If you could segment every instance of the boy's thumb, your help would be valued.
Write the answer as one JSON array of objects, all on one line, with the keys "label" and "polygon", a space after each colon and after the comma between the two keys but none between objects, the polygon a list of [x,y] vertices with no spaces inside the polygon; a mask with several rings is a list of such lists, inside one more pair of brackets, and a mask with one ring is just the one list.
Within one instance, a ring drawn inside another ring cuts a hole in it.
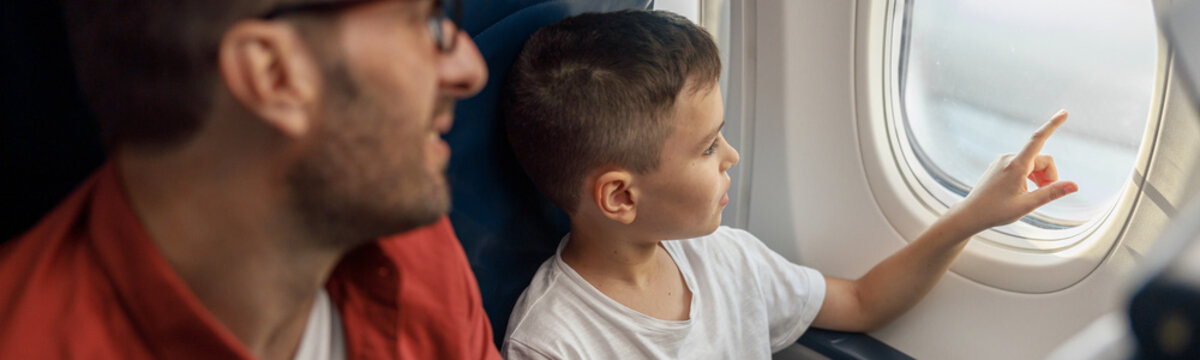
[{"label": "boy's thumb", "polygon": [[1051,184],[1039,188],[1026,194],[1027,199],[1029,199],[1029,211],[1033,210],[1069,194],[1078,191],[1078,186],[1074,182],[1068,181],[1058,181]]}]

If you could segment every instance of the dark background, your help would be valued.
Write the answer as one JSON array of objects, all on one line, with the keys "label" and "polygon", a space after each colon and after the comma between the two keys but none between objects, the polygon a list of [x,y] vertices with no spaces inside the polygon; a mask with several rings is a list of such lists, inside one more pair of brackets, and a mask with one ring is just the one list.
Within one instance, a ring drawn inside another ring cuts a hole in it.
[{"label": "dark background", "polygon": [[3,88],[0,106],[0,166],[4,171],[0,190],[0,243],[25,232],[101,164],[104,154],[98,126],[88,113],[79,92],[69,54],[59,1],[11,0],[0,2],[0,25],[3,29],[1,72]]}]

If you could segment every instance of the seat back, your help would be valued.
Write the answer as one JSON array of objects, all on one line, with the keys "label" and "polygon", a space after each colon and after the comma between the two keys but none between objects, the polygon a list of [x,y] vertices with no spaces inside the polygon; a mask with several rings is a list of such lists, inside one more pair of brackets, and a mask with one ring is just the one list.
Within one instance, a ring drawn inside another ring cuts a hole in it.
[{"label": "seat back", "polygon": [[62,200],[102,163],[105,155],[98,125],[90,115],[76,84],[74,67],[70,55],[60,1],[11,1],[4,4],[4,11],[0,11],[0,26],[3,30],[0,42],[0,71],[2,75],[0,105],[0,162],[3,166],[6,186],[0,193],[0,244],[25,232]]}]

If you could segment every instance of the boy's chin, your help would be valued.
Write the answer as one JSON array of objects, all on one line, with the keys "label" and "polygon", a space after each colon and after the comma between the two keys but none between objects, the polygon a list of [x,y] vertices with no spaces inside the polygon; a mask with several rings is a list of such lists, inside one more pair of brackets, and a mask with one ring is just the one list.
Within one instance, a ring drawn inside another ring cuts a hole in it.
[{"label": "boy's chin", "polygon": [[720,216],[717,216],[717,218],[709,223],[700,227],[689,229],[686,233],[676,236],[680,239],[689,239],[701,237],[713,234],[719,228],[721,220]]},{"label": "boy's chin", "polygon": [[716,220],[708,227],[704,234],[705,235],[709,235],[713,233],[718,229],[721,224],[721,218],[719,215]]}]

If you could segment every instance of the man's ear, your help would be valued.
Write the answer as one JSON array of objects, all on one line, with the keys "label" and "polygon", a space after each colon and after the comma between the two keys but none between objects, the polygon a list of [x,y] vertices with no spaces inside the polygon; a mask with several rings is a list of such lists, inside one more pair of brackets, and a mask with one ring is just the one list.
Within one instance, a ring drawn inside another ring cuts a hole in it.
[{"label": "man's ear", "polygon": [[627,170],[610,170],[597,175],[593,184],[593,200],[602,214],[610,219],[626,224],[632,223],[636,217],[636,213],[638,197],[637,191],[633,187],[633,176]]},{"label": "man's ear", "polygon": [[314,125],[320,86],[320,69],[316,59],[293,26],[278,22],[247,20],[233,25],[224,35],[219,46],[218,67],[225,84],[234,98],[249,111],[288,137],[299,137],[307,133]]}]

